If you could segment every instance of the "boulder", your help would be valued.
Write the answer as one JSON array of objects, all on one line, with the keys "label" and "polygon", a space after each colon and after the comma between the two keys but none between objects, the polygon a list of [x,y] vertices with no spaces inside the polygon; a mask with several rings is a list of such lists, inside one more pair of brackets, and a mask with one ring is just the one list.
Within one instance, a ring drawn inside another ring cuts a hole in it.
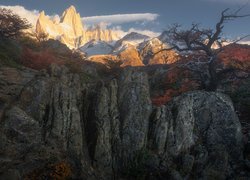
[{"label": "boulder", "polygon": [[196,179],[200,173],[203,178],[213,178],[212,174],[220,174],[220,179],[224,179],[237,172],[237,164],[239,165],[243,157],[243,145],[241,129],[241,125],[237,116],[230,98],[223,94],[219,93],[198,91],[187,93],[175,98],[168,105],[156,108],[155,113],[152,119],[153,129],[152,143],[152,148],[157,150],[160,155],[165,151],[165,156],[174,161],[165,163],[169,164],[173,163],[182,170],[183,174],[193,171]]}]

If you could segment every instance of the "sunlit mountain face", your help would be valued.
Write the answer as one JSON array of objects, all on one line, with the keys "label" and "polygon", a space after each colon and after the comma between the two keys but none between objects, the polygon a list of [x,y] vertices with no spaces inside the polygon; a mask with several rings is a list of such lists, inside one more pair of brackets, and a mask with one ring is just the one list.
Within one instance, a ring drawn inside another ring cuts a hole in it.
[{"label": "sunlit mountain face", "polygon": [[115,41],[119,39],[119,35],[114,31],[107,29],[102,28],[100,25],[96,24],[96,26],[92,28],[84,29],[83,23],[81,19],[79,12],[78,14],[74,6],[70,6],[69,8],[64,11],[61,17],[58,21],[54,21],[47,16],[46,16],[44,11],[42,11],[39,15],[36,25],[35,30],[37,34],[48,34],[49,38],[57,39],[71,48],[77,48],[94,39],[97,40],[111,42]]}]

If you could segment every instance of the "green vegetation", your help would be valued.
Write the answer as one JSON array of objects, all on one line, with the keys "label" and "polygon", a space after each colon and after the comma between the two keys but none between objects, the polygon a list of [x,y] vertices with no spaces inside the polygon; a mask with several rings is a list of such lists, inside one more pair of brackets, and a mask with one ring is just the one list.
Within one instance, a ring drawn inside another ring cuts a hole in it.
[{"label": "green vegetation", "polygon": [[16,14],[11,10],[3,8],[0,8],[0,25],[1,29],[0,34],[0,39],[14,39],[20,37],[25,29],[29,29],[31,27],[31,23],[30,25],[27,20],[22,18]]},{"label": "green vegetation", "polygon": [[20,68],[20,62],[19,62],[21,54],[21,48],[17,42],[13,40],[8,39],[0,40],[0,65],[3,65],[16,68]]}]

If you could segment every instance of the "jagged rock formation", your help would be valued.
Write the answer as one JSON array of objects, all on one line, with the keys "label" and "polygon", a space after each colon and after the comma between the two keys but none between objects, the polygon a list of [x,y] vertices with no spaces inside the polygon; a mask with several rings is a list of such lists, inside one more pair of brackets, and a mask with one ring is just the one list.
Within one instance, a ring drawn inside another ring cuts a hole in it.
[{"label": "jagged rock formation", "polygon": [[[9,84],[3,84],[5,89],[10,84],[20,84],[15,92],[16,96],[5,108],[1,119],[0,138],[0,179],[6,179],[11,173],[14,178],[28,178],[41,176],[49,178],[52,173],[50,164],[61,162],[67,162],[70,166],[70,178],[95,179],[111,179],[144,177],[162,179],[168,178],[173,179],[221,179],[243,177],[248,176],[242,167],[242,140],[241,127],[231,101],[226,95],[219,93],[196,91],[181,95],[165,105],[158,107],[151,104],[149,83],[147,73],[134,68],[125,68],[119,77],[106,82],[99,82],[88,83],[84,81],[80,74],[72,74],[67,68],[52,65],[48,72],[29,72],[29,76],[20,76],[21,80],[17,82],[13,79],[8,79]],[[25,70],[8,69],[13,72],[19,70],[22,75],[29,71]],[[1,81],[7,77],[0,74]],[[65,178],[63,173],[59,174],[61,179]],[[5,103],[2,99],[0,109]],[[1,95],[6,94],[2,90]]]},{"label": "jagged rock formation", "polygon": [[65,44],[70,48],[77,48],[90,41],[91,40],[95,39],[96,40],[100,40],[110,42],[118,39],[118,35],[114,32],[110,30],[106,29],[101,29],[98,25],[94,28],[90,29],[84,29],[84,27],[82,23],[80,15],[76,10],[74,6],[70,6],[69,8],[64,11],[62,17],[59,22],[55,22],[52,20],[47,16],[46,16],[44,11],[41,12],[37,21],[36,28],[36,33],[39,34],[44,33],[49,35],[49,38],[60,40],[61,42]]}]

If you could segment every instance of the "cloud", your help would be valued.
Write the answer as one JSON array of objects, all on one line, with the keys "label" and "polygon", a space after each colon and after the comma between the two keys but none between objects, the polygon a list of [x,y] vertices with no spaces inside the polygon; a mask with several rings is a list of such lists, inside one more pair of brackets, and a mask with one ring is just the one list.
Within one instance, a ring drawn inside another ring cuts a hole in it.
[{"label": "cloud", "polygon": [[[116,25],[121,24],[133,22],[148,22],[156,20],[159,16],[158,14],[150,13],[137,13],[133,14],[119,14],[109,15],[99,16],[83,17],[82,19],[84,24],[86,24],[90,26],[97,24],[101,24],[107,26],[111,25],[116,24]],[[6,6],[0,5],[1,8],[4,8],[12,10],[12,11],[20,16],[20,17],[25,18],[33,25],[35,26],[39,13],[39,10],[28,10],[23,7],[18,5],[14,6]],[[50,18],[57,22],[60,16],[56,14],[51,16],[50,17]]]},{"label": "cloud", "polygon": [[249,0],[205,0],[203,1],[208,1],[212,2],[221,3],[236,4],[246,4],[250,2]]},{"label": "cloud", "polygon": [[157,19],[159,15],[158,14],[148,13],[138,13],[134,14],[120,14],[110,15],[98,16],[84,17],[82,18],[83,22],[90,25],[102,23],[113,24],[121,24],[133,22],[146,21],[153,21]]},{"label": "cloud", "polygon": [[114,26],[116,27],[112,27],[112,31],[116,32],[117,35],[121,38],[128,34],[132,32],[136,32],[141,34],[146,35],[152,38],[155,37],[159,36],[162,33],[148,30],[137,29],[135,28],[131,28],[127,31],[122,30],[122,27],[120,26]]},{"label": "cloud", "polygon": [[37,10],[28,10],[26,9],[22,6],[17,5],[15,6],[4,6],[0,5],[0,8],[4,8],[12,10],[12,11],[20,16],[20,17],[25,18],[34,26],[35,26],[39,13],[39,11]]},{"label": "cloud", "polygon": [[148,30],[144,30],[140,29],[130,28],[127,33],[136,32],[141,34],[146,35],[150,37],[156,37],[160,35],[160,33],[158,32]]}]

